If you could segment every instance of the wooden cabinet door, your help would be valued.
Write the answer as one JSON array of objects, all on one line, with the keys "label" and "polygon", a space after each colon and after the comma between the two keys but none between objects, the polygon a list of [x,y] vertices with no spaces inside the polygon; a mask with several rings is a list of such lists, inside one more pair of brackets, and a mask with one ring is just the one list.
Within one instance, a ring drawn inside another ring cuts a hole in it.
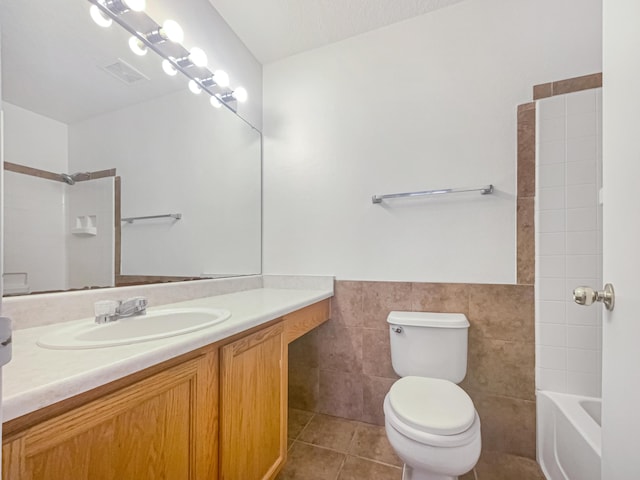
[{"label": "wooden cabinet door", "polygon": [[221,480],[265,480],[274,478],[286,460],[286,430],[287,372],[284,328],[282,322],[222,347],[221,355],[220,451]]},{"label": "wooden cabinet door", "polygon": [[217,479],[217,378],[218,356],[216,349],[201,356],[170,368],[123,389],[34,426],[6,440],[3,446],[3,480],[102,480]]}]

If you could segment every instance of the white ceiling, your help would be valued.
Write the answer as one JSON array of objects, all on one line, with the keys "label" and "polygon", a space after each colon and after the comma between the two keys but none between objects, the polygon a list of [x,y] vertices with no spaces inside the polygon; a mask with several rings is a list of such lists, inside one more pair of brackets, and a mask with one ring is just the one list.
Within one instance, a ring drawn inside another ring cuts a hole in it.
[{"label": "white ceiling", "polygon": [[259,0],[209,0],[258,60],[264,64],[284,58],[288,56],[335,42],[403,20],[458,3],[464,0]]}]

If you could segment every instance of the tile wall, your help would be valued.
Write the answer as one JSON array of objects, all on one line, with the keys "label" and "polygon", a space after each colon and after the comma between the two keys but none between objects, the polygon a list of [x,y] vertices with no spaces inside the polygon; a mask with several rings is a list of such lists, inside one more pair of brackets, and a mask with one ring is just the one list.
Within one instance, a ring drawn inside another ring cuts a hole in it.
[{"label": "tile wall", "polygon": [[537,346],[536,365],[537,385],[539,389],[600,397],[601,392],[602,336],[601,315],[602,309],[598,304],[589,308],[576,305],[572,299],[572,291],[576,286],[585,285],[595,288],[602,288],[602,207],[598,199],[602,181],[601,88],[597,88],[543,99],[538,102],[538,141],[536,215],[537,228],[536,277],[536,310]]},{"label": "tile wall", "polygon": [[382,404],[384,396],[397,378],[391,366],[386,317],[391,310],[410,310],[465,313],[470,321],[468,374],[461,386],[471,395],[482,419],[483,450],[502,452],[535,459],[534,308],[533,285],[498,285],[337,281],[332,306],[332,318],[326,324],[290,345],[289,398],[291,407],[380,425],[384,423]]}]

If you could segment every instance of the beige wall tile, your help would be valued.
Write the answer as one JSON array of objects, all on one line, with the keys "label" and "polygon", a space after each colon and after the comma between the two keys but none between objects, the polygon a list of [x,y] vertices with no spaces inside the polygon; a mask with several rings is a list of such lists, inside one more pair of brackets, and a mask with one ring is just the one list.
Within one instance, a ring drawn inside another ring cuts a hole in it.
[{"label": "beige wall tile", "polygon": [[383,403],[386,395],[395,381],[394,379],[370,376],[364,376],[363,381],[363,410],[361,420],[368,423],[376,425],[384,425],[384,418]]},{"label": "beige wall tile", "polygon": [[483,450],[492,450],[535,459],[536,447],[535,443],[536,437],[535,402],[507,397],[477,393],[472,392],[471,396],[481,419]]},{"label": "beige wall tile", "polygon": [[518,284],[522,284],[533,285],[535,281],[535,250],[534,197],[525,197],[517,199],[517,280]]},{"label": "beige wall tile", "polygon": [[529,103],[518,107],[517,120],[517,179],[518,197],[534,197],[535,191],[536,125],[536,116],[535,103]]},{"label": "beige wall tile", "polygon": [[553,96],[558,95],[596,88],[602,87],[602,73],[597,73],[589,75],[553,82]]},{"label": "beige wall tile", "polygon": [[362,336],[363,328],[347,328],[337,325],[331,320],[318,327],[318,356],[320,369],[345,372],[362,373],[362,358],[363,353]]},{"label": "beige wall tile", "polygon": [[474,328],[485,337],[503,340],[533,343],[535,339],[534,324],[534,287],[527,285],[483,285],[478,284],[470,286],[469,313],[469,318]]},{"label": "beige wall tile", "polygon": [[363,282],[351,281],[336,281],[334,285],[334,296],[331,303],[332,307],[331,318],[337,324],[347,327],[362,326],[363,295]]},{"label": "beige wall tile", "polygon": [[299,366],[311,368],[317,367],[319,366],[318,353],[318,330],[314,329],[296,340],[289,344],[289,362],[294,366]]},{"label": "beige wall tile", "polygon": [[553,83],[548,83],[537,85],[533,87],[533,100],[537,100],[550,97],[553,95]]},{"label": "beige wall tile", "polygon": [[407,282],[363,282],[363,325],[368,328],[387,330],[387,325],[386,320],[389,312],[394,310],[405,311],[411,309],[411,283]]},{"label": "beige wall tile", "polygon": [[293,408],[310,411],[318,411],[319,397],[319,386],[320,372],[319,368],[297,367],[289,361],[288,396],[289,406]]},{"label": "beige wall tile", "polygon": [[399,378],[393,370],[391,358],[389,332],[388,328],[385,330],[363,329],[363,373],[366,375],[396,379]]},{"label": "beige wall tile", "polygon": [[512,342],[481,337],[475,335],[471,337],[468,362],[469,367],[465,384],[471,390],[529,400],[535,400],[535,345],[532,343]]},{"label": "beige wall tile", "polygon": [[361,418],[363,414],[363,376],[360,374],[355,374],[346,372],[330,371],[320,370],[320,378],[319,412],[330,415],[357,420]]},{"label": "beige wall tile", "polygon": [[411,295],[411,309],[415,311],[425,311],[447,313],[461,313],[468,314],[469,306],[468,298],[469,300],[468,284],[425,283],[413,283]]}]

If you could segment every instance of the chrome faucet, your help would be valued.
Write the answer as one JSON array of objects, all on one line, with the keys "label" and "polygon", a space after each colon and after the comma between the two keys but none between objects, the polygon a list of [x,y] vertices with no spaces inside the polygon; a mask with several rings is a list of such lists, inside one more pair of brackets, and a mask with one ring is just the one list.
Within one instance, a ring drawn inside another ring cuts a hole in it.
[{"label": "chrome faucet", "polygon": [[109,300],[96,302],[94,305],[95,319],[95,323],[102,324],[115,321],[123,318],[142,315],[146,314],[146,310],[148,302],[145,297],[135,297],[122,301],[117,301]]}]

